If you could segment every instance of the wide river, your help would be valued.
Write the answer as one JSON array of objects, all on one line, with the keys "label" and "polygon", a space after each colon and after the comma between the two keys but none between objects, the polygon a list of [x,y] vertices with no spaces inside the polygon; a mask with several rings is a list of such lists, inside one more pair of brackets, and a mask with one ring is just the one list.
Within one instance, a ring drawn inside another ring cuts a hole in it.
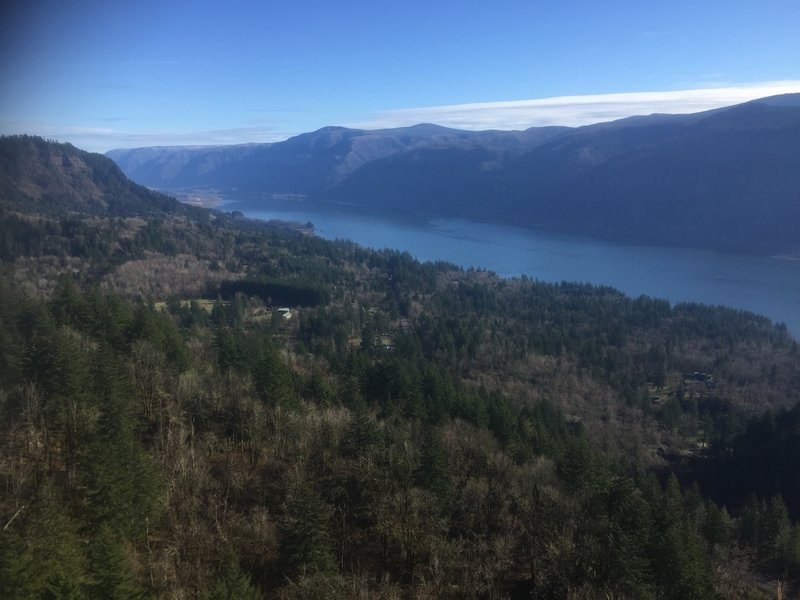
[{"label": "wide river", "polygon": [[453,219],[438,220],[430,223],[408,223],[349,213],[313,211],[251,210],[245,204],[232,203],[224,205],[223,210],[241,210],[249,217],[267,220],[276,219],[313,223],[317,234],[326,239],[349,239],[367,247],[401,249],[424,261],[443,260],[465,267],[485,268],[505,277],[525,275],[546,282],[575,281],[612,286],[631,296],[647,295],[667,299],[674,303],[686,301],[741,308],[765,315],[778,322],[784,322],[795,337],[800,339],[800,261],[758,256],[740,255],[693,249],[625,245],[577,236]]}]

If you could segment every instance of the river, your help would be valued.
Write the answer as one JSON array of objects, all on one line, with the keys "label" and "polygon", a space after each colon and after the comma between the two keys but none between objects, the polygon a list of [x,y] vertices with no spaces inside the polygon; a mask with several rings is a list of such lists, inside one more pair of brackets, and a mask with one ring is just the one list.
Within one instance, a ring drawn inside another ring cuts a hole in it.
[{"label": "river", "polygon": [[246,204],[234,203],[225,204],[223,210],[240,210],[252,218],[312,222],[318,235],[327,239],[349,239],[370,248],[392,248],[406,251],[422,261],[443,260],[465,267],[485,268],[505,277],[525,275],[546,282],[575,281],[612,286],[631,296],[645,295],[667,299],[674,303],[687,301],[745,309],[768,316],[775,321],[785,323],[795,337],[800,339],[800,261],[781,258],[732,254],[696,249],[626,245],[578,236],[454,219],[442,219],[427,223],[404,222],[357,214],[330,211],[254,210]]}]

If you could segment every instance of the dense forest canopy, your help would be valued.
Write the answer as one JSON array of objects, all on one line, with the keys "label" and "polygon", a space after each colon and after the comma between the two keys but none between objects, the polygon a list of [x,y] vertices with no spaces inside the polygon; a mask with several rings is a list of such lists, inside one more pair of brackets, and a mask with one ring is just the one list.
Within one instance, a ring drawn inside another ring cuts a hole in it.
[{"label": "dense forest canopy", "polygon": [[0,217],[0,596],[10,598],[400,598],[413,597],[658,598],[756,598],[796,592],[800,567],[800,474],[797,449],[800,391],[800,349],[784,327],[745,311],[624,296],[611,288],[508,278],[442,263],[420,263],[404,252],[367,250],[347,242],[329,242],[297,231],[188,207],[127,182],[109,160],[35,138],[3,138]]}]

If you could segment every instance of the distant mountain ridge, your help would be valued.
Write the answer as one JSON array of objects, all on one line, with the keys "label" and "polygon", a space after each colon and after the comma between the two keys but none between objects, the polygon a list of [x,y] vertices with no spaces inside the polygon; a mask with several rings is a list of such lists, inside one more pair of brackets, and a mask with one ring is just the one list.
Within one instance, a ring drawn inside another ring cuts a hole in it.
[{"label": "distant mountain ridge", "polygon": [[154,147],[109,151],[106,155],[113,159],[130,178],[146,186],[171,190],[208,187],[217,189],[283,195],[289,194],[318,196],[332,189],[359,168],[371,162],[391,156],[424,148],[444,149],[459,147],[483,147],[499,155],[520,153],[567,130],[562,127],[537,128],[522,132],[487,131],[479,132],[456,130],[429,124],[419,124],[411,127],[368,131],[333,126],[295,136],[283,142],[226,146],[192,147]]},{"label": "distant mountain ridge", "polygon": [[461,131],[428,124],[372,131],[328,127],[277,143],[199,148],[147,148],[108,152],[132,180],[163,190],[202,189],[249,198],[248,210],[274,198],[291,198],[388,211],[402,209],[428,218],[459,217],[580,233],[624,242],[699,247],[743,252],[792,253],[800,252],[800,94],[789,94],[690,115],[649,115],[575,128],[560,127],[534,128],[523,131]]}]

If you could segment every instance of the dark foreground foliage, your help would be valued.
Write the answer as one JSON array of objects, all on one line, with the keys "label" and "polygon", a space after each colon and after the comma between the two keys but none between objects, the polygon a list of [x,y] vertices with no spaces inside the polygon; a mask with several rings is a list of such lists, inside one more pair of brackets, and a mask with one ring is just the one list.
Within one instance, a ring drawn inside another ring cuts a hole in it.
[{"label": "dark foreground foliage", "polygon": [[[443,264],[420,264],[404,253],[369,251],[214,213],[197,220],[179,210],[149,217],[78,211],[62,217],[4,201],[0,222],[3,243],[0,318],[0,598],[329,598],[482,597],[587,598],[758,598],[794,591],[800,570],[796,441],[800,387],[797,345],[783,328],[751,313],[624,296],[608,288],[514,280]],[[278,299],[247,287],[252,282],[315,297]]]}]

